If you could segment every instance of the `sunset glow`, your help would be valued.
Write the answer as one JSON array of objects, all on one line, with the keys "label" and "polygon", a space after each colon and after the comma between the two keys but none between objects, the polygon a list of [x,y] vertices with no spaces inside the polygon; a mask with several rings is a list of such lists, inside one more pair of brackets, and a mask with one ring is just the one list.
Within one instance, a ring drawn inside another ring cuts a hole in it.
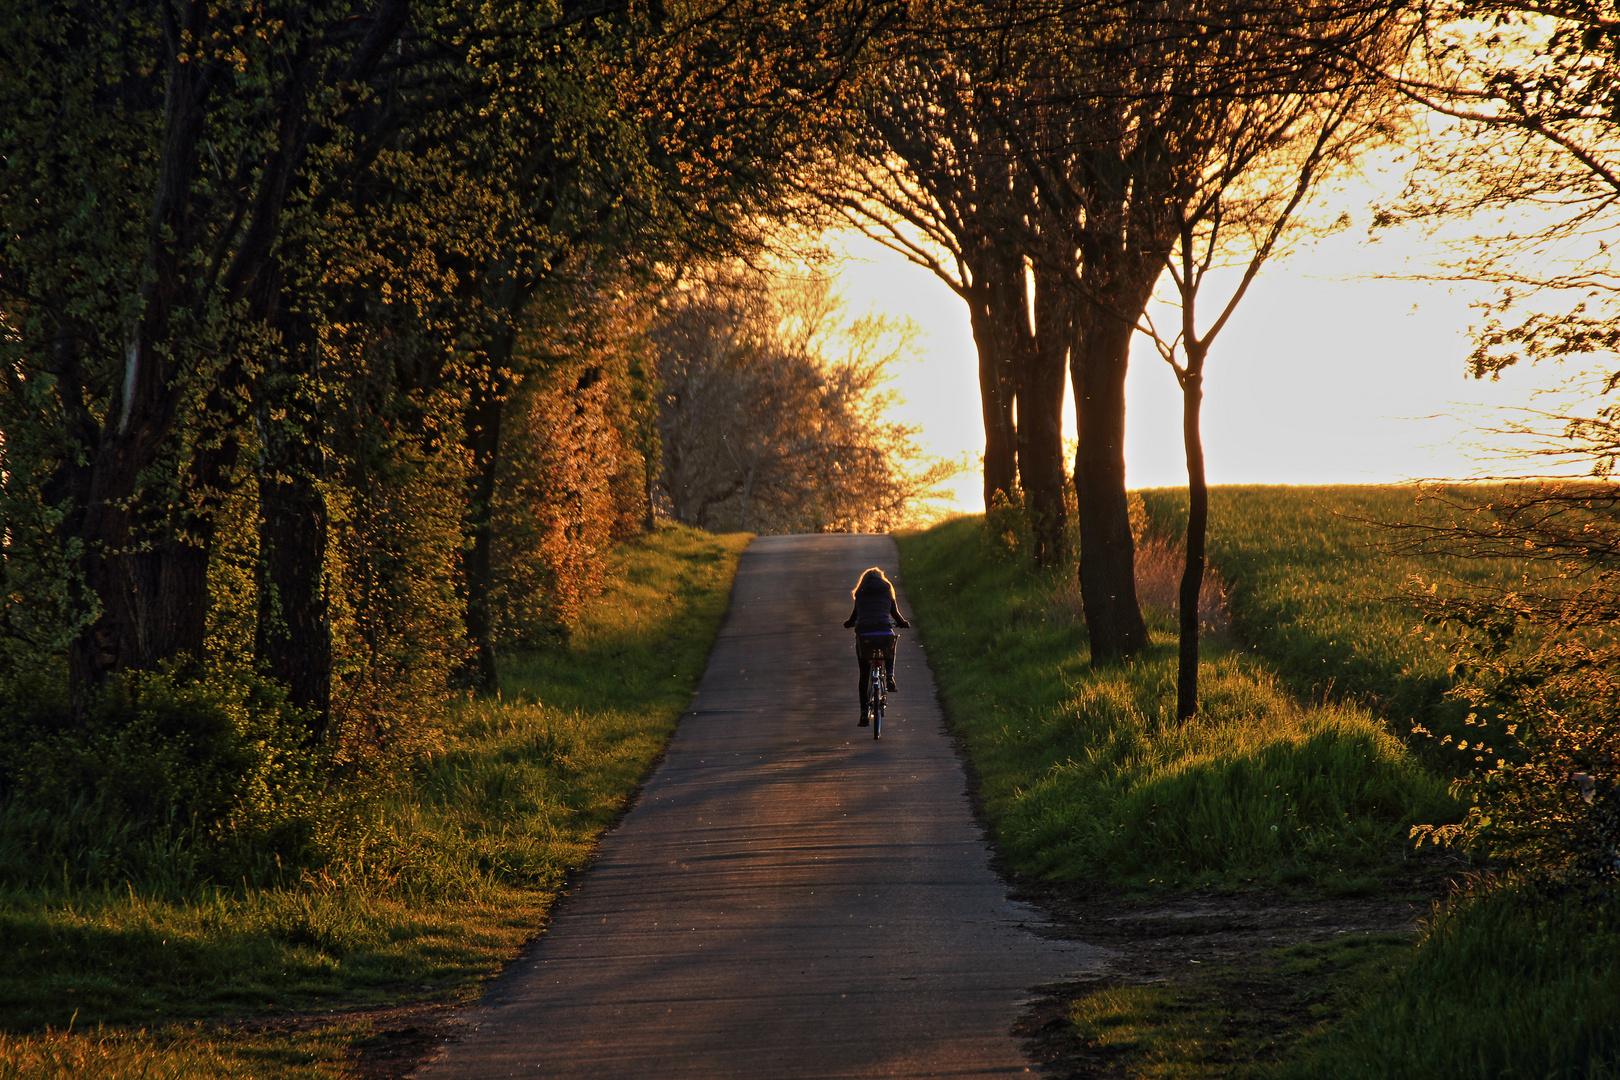
[{"label": "sunset glow", "polygon": [[[1204,412],[1204,436],[1211,484],[1365,484],[1492,474],[1527,467],[1527,461],[1504,457],[1501,445],[1486,448],[1482,430],[1536,401],[1570,373],[1562,369],[1510,369],[1497,382],[1473,380],[1465,369],[1475,305],[1487,295],[1481,287],[1377,277],[1381,273],[1408,273],[1434,259],[1435,246],[1412,234],[1386,233],[1372,240],[1365,227],[1354,226],[1318,241],[1262,273],[1213,351]],[[920,362],[897,368],[895,386],[907,398],[900,415],[919,426],[932,452],[945,457],[983,452],[975,351],[965,304],[932,274],[869,239],[845,233],[834,242],[848,254],[837,270],[850,307],[914,319],[922,329]],[[1178,486],[1186,482],[1180,423],[1180,397],[1171,374],[1147,340],[1137,337],[1128,380],[1127,469],[1131,488]],[[979,474],[969,471],[956,480],[957,508],[971,513],[982,508]],[[1065,429],[1074,438],[1073,401],[1066,393]],[[1161,302],[1155,315],[1162,324],[1176,316]]]}]

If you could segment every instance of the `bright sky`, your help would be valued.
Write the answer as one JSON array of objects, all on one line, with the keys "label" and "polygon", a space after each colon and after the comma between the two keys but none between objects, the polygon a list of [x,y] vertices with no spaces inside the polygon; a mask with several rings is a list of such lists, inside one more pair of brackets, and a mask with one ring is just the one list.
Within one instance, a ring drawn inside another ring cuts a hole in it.
[{"label": "bright sky", "polygon": [[[1472,299],[1485,294],[1467,287],[1370,278],[1426,262],[1424,242],[1397,234],[1371,240],[1364,226],[1353,226],[1294,253],[1260,277],[1210,351],[1202,422],[1210,483],[1373,483],[1489,472],[1479,430],[1495,411],[1530,404],[1535,388],[1557,380],[1558,372],[1509,369],[1497,383],[1474,381],[1465,372]],[[923,326],[922,361],[898,369],[895,386],[908,401],[903,415],[920,426],[933,454],[982,453],[975,352],[965,305],[930,273],[860,236],[850,235],[839,277],[850,307],[909,316]],[[1127,384],[1127,482],[1132,488],[1185,485],[1179,393],[1170,370],[1145,338],[1137,337]],[[959,479],[956,502],[964,510],[982,510],[981,480],[976,472]],[[1072,397],[1066,407],[1067,438],[1074,435]],[[1177,319],[1168,308],[1157,315],[1162,327]]]}]

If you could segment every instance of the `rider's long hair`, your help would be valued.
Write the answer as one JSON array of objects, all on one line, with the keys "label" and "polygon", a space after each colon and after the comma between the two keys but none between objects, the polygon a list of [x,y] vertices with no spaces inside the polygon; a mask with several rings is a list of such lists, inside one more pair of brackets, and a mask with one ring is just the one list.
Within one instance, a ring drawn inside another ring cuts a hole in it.
[{"label": "rider's long hair", "polygon": [[893,596],[893,587],[880,568],[874,567],[865,570],[852,592],[852,598],[870,587],[875,588],[879,582],[885,591]]}]

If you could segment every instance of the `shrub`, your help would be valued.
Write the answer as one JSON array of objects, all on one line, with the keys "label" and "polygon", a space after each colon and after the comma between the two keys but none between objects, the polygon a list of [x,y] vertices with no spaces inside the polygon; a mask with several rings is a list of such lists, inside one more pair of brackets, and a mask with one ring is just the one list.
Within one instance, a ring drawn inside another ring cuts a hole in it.
[{"label": "shrub", "polygon": [[9,878],[45,874],[91,883],[149,877],[177,886],[211,878],[261,877],[280,866],[314,860],[322,776],[320,751],[306,744],[307,719],[288,706],[283,689],[272,682],[240,671],[215,671],[197,679],[179,667],[116,678],[79,724],[48,698],[28,703],[16,687],[5,706],[1,741],[10,751],[0,766],[0,872]]}]

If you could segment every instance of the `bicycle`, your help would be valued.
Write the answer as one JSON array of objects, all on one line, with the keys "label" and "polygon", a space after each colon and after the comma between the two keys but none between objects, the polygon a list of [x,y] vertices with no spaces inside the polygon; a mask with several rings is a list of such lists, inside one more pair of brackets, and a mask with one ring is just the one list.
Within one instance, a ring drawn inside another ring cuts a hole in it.
[{"label": "bicycle", "polygon": [[870,665],[870,681],[868,697],[868,712],[875,741],[881,737],[881,726],[886,703],[886,681],[887,665],[880,660],[874,660]]}]

